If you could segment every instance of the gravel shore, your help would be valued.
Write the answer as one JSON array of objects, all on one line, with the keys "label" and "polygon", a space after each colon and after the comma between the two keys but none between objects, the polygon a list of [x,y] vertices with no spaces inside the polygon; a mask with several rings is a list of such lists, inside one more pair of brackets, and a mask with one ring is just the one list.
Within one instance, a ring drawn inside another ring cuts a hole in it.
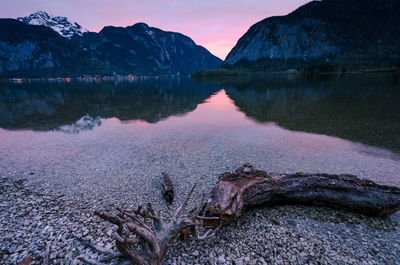
[{"label": "gravel shore", "polygon": [[[321,207],[284,206],[254,209],[249,211],[237,221],[222,228],[216,237],[201,242],[191,238],[186,242],[176,241],[167,255],[166,264],[345,264],[400,264],[400,250],[399,213],[386,218],[374,218]],[[47,244],[51,244],[50,264],[80,264],[77,258],[81,256],[92,259],[101,259],[103,255],[83,245],[76,238],[83,238],[96,245],[115,250],[112,238],[113,227],[91,214],[99,204],[78,199],[72,200],[58,194],[38,192],[23,182],[1,178],[0,183],[0,264],[17,264],[29,256],[35,257],[44,256]],[[114,260],[109,264],[126,264],[124,260]],[[105,209],[112,210],[112,205],[104,205]],[[30,264],[42,264],[39,259]]]}]

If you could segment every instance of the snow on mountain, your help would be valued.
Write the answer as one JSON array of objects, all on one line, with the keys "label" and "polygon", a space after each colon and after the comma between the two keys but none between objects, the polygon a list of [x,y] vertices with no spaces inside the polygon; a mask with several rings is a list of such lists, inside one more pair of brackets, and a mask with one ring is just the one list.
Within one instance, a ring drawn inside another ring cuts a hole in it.
[{"label": "snow on mountain", "polygon": [[70,38],[76,35],[82,36],[84,33],[89,31],[87,29],[83,28],[75,22],[69,20],[68,18],[60,16],[53,16],[43,11],[38,11],[26,17],[18,17],[17,19],[22,22],[27,24],[36,25],[43,25],[52,29],[62,36],[66,38]]}]

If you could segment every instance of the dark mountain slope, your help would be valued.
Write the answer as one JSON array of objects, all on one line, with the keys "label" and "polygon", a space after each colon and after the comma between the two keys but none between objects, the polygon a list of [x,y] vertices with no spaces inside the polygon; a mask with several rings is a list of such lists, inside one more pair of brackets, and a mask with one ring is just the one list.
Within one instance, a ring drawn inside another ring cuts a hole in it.
[{"label": "dark mountain slope", "polygon": [[73,76],[89,74],[94,75],[110,75],[115,74],[126,75],[131,74],[135,75],[186,74],[206,69],[219,67],[222,61],[200,46],[195,44],[190,38],[179,33],[169,32],[150,27],[143,23],[139,23],[129,27],[106,27],[98,33],[87,32],[78,25],[71,22],[65,17],[52,17],[43,12],[38,12],[25,19],[21,18],[25,23],[12,19],[0,19],[0,76],[21,77],[66,76]]},{"label": "dark mountain slope", "polygon": [[91,50],[100,58],[105,61],[112,71],[124,74],[134,73],[141,74],[155,74],[159,73],[164,74],[189,74],[195,71],[218,67],[222,61],[210,53],[204,48],[195,44],[190,38],[179,33],[169,32],[163,31],[159,29],[151,27],[143,23],[139,23],[125,28],[119,27],[106,27],[101,30],[95,39],[87,44],[87,48]]},{"label": "dark mountain slope", "polygon": [[250,28],[228,55],[225,61],[225,65],[248,66],[277,69],[282,68],[299,67],[320,64],[355,66],[388,66],[396,64],[400,57],[400,15],[400,0],[324,0],[322,1],[312,1],[286,16],[267,18],[257,23]]},{"label": "dark mountain slope", "polygon": [[106,74],[105,64],[100,61],[89,53],[78,49],[48,27],[35,25],[28,25],[13,19],[0,19],[0,73],[4,75],[13,76],[37,76],[81,74],[91,73]]}]

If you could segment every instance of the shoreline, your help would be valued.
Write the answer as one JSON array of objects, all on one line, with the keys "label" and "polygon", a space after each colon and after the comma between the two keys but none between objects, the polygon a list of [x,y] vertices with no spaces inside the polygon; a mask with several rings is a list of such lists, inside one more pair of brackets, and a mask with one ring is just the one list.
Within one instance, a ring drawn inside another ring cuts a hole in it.
[{"label": "shoreline", "polygon": [[[316,263],[379,264],[384,263],[395,264],[400,262],[400,237],[399,212],[389,218],[375,218],[322,207],[292,206],[274,207],[251,209],[235,222],[222,228],[215,238],[200,242],[190,237],[186,243],[176,239],[166,257],[165,264],[259,264]],[[103,255],[92,251],[77,241],[77,237],[86,239],[99,246],[116,251],[112,237],[113,227],[92,214],[94,207],[99,207],[95,202],[78,200],[54,193],[37,192],[34,188],[19,181],[1,178],[0,183],[1,212],[0,217],[1,232],[0,241],[0,257],[6,262],[16,264],[28,256],[36,257],[44,254],[47,243],[51,243],[50,264],[83,264],[77,261],[77,257],[82,255],[91,259],[101,259]],[[118,205],[104,205],[104,209],[111,210]],[[115,260],[109,264],[124,264],[122,260]]]},{"label": "shoreline", "polygon": [[394,74],[400,74],[400,68],[388,68],[366,69],[354,70],[350,71],[342,72],[341,71],[327,72],[317,70],[307,71],[295,69],[291,69],[278,71],[273,71],[261,72],[253,71],[250,69],[231,69],[220,68],[216,69],[211,69],[197,72],[190,74],[191,78],[205,79],[210,78],[247,77],[256,76],[263,76],[275,74],[294,76],[320,75],[344,75],[377,74],[385,74],[389,73]]},{"label": "shoreline", "polygon": [[71,77],[38,77],[34,78],[28,77],[0,77],[0,82],[7,82],[17,84],[36,82],[62,83],[80,82],[87,83],[97,83],[110,81],[117,82],[127,81],[128,82],[133,82],[145,80],[157,80],[168,79],[181,78],[186,76],[174,75],[157,75],[153,76],[131,75],[120,75],[112,76],[90,75],[83,75],[85,76]]},{"label": "shoreline", "polygon": [[400,68],[388,68],[366,69],[355,70],[343,72],[338,71],[334,72],[314,71],[306,71],[295,69],[291,69],[278,71],[256,72],[249,69],[232,69],[218,68],[216,69],[210,69],[201,71],[186,75],[116,75],[112,76],[108,75],[90,75],[74,76],[52,77],[12,77],[0,76],[0,81],[2,81],[21,84],[21,83],[40,82],[56,82],[69,83],[74,81],[83,82],[124,81],[128,81],[130,82],[150,79],[155,80],[153,79],[176,78],[217,78],[238,77],[261,76],[276,74],[297,76],[298,75],[310,75],[314,74],[321,75],[338,75],[371,74],[391,73],[396,74],[400,74]]}]

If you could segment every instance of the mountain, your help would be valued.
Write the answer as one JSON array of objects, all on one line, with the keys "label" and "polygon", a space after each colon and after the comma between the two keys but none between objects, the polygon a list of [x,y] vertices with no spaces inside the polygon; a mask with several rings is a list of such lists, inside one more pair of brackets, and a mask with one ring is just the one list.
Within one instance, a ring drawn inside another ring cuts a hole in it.
[{"label": "mountain", "polygon": [[400,62],[400,15],[400,0],[323,0],[310,2],[285,16],[271,17],[254,24],[240,39],[228,55],[224,63],[225,66],[240,66],[264,69],[284,69],[308,66],[323,65],[355,67],[390,66]]},{"label": "mountain", "polygon": [[54,76],[63,75],[76,75],[94,73],[104,74],[108,73],[105,63],[93,56],[88,52],[77,48],[53,30],[45,26],[37,26],[25,24],[15,19],[0,19],[0,75],[9,76],[20,76],[24,77],[35,76],[45,76],[50,75]]},{"label": "mountain", "polygon": [[87,49],[92,51],[107,64],[112,71],[124,74],[134,73],[145,74],[188,74],[201,69],[218,68],[222,61],[213,55],[204,48],[195,44],[195,42],[188,37],[179,33],[163,31],[157,28],[151,27],[143,23],[138,23],[134,25],[125,28],[119,27],[106,27],[101,30],[97,36],[88,43],[84,45]]},{"label": "mountain", "polygon": [[75,36],[81,36],[89,30],[83,28],[75,22],[70,21],[67,17],[57,16],[52,16],[47,13],[43,11],[38,11],[26,17],[19,17],[16,19],[26,24],[35,25],[42,25],[50,28],[57,32],[60,36],[67,38],[71,38]]},{"label": "mountain", "polygon": [[66,76],[78,76],[87,74],[96,75],[111,75],[115,74],[126,75],[130,74],[137,75],[174,75],[179,74],[186,75],[196,71],[219,67],[222,61],[213,55],[203,47],[195,44],[190,38],[179,33],[163,31],[149,26],[143,23],[139,23],[125,28],[108,26],[104,28],[98,33],[88,32],[76,23],[70,22],[66,17],[54,17],[39,11],[27,17],[16,19],[0,19],[0,76],[21,77]]}]

